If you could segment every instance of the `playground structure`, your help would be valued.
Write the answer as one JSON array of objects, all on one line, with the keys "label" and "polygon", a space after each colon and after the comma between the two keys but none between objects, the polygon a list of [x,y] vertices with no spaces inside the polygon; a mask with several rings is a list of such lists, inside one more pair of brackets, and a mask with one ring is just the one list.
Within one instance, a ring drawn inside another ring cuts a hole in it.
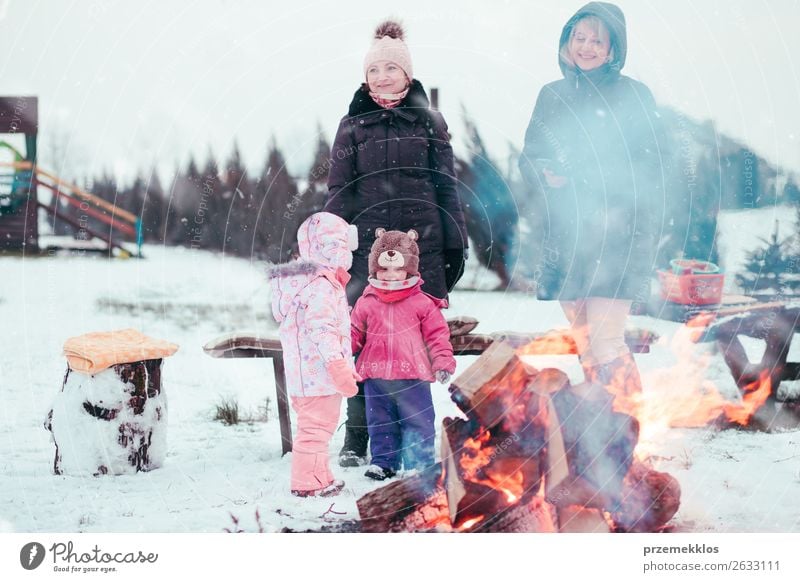
[{"label": "playground structure", "polygon": [[[34,97],[0,97],[0,151],[10,152],[13,158],[12,162],[0,162],[0,251],[21,251],[28,256],[41,252],[39,236],[38,217],[39,210],[44,210],[54,227],[58,220],[75,228],[75,239],[79,242],[97,238],[105,243],[104,251],[110,256],[129,257],[133,255],[140,256],[143,237],[141,221],[139,217],[70,183],[37,166],[38,99]],[[137,248],[135,254],[118,240],[119,235],[126,235],[135,239]],[[23,136],[24,152],[1,138],[8,136]],[[50,204],[45,204],[38,199],[38,190],[40,186],[50,191],[52,195]],[[105,226],[101,229],[89,227],[90,216]],[[72,216],[61,211],[63,203],[77,210]]]}]

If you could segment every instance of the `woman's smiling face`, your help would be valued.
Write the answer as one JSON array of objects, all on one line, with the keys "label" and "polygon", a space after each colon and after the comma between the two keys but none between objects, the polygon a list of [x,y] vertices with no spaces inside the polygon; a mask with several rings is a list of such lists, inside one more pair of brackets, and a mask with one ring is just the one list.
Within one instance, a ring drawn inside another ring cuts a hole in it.
[{"label": "woman's smiling face", "polygon": [[573,63],[583,71],[593,70],[608,62],[610,50],[610,37],[607,29],[601,22],[594,26],[585,19],[581,19],[574,27],[568,46],[568,54]]},{"label": "woman's smiling face", "polygon": [[408,80],[405,73],[402,68],[393,62],[384,60],[373,63],[367,71],[367,82],[371,92],[381,94],[395,94],[400,93],[408,86]]}]

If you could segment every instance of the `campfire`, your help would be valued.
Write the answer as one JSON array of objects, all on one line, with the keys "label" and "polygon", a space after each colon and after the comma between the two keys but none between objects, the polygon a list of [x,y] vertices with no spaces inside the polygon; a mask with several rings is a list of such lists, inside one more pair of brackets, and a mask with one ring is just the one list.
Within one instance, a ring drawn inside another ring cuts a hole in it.
[{"label": "campfire", "polygon": [[566,375],[557,369],[536,369],[523,363],[519,354],[537,353],[535,345],[516,348],[508,342],[496,341],[450,386],[451,398],[467,417],[443,419],[441,463],[364,495],[357,501],[363,532],[431,531],[474,532],[518,532],[657,531],[665,526],[680,506],[680,488],[673,476],[654,470],[635,456],[640,427],[637,417],[604,388],[590,383],[572,385]]}]

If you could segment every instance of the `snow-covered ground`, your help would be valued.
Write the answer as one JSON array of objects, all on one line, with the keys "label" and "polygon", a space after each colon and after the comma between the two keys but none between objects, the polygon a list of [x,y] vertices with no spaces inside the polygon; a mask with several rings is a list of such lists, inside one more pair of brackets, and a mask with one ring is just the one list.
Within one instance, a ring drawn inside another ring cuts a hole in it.
[{"label": "snow-covered ground", "polygon": [[[236,516],[242,529],[256,531],[256,511],[265,530],[318,528],[329,522],[358,518],[355,500],[378,485],[363,476],[363,469],[333,469],[348,484],[339,498],[299,500],[289,494],[289,456],[282,457],[272,372],[268,360],[217,360],[202,353],[203,343],[230,330],[276,331],[268,312],[268,297],[263,265],[197,251],[145,247],[146,260],[107,260],[97,257],[57,256],[32,259],[0,258],[0,509],[0,531],[37,532],[218,532],[233,526],[231,515]],[[66,362],[60,351],[65,338],[85,332],[129,328],[180,344],[180,350],[164,363],[162,384],[169,401],[167,453],[163,468],[147,473],[110,477],[57,476],[52,473],[54,447],[42,424],[63,379]],[[650,424],[644,427],[641,445],[659,469],[672,473],[682,485],[682,507],[672,522],[679,532],[800,532],[800,432],[764,433],[731,430],[673,429]],[[639,356],[648,402],[669,404],[692,390],[708,389],[709,382],[732,400],[737,391],[720,355],[709,344],[691,345],[682,325],[646,317],[634,317],[630,325],[656,330],[663,337],[650,353]],[[464,313],[480,319],[479,332],[544,330],[566,324],[557,305],[517,294],[460,290],[454,294],[449,317]],[[213,420],[215,404],[230,397],[256,417],[269,397],[267,421],[227,426]],[[580,369],[574,356],[533,359],[538,366],[555,365],[565,370],[575,382],[581,381]],[[433,385],[437,418],[458,414],[444,386]],[[768,234],[772,226],[755,214],[746,221]],[[332,453],[342,445],[343,428],[336,433]],[[457,375],[475,358],[462,357]],[[730,254],[736,246],[722,236]]]}]

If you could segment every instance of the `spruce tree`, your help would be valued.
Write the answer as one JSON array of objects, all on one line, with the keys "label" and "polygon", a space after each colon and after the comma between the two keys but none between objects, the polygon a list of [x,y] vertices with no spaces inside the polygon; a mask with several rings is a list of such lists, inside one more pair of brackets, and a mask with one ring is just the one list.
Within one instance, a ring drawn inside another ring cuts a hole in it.
[{"label": "spruce tree", "polygon": [[267,159],[256,190],[260,209],[256,226],[258,245],[268,260],[274,263],[280,263],[288,261],[296,251],[296,233],[299,225],[298,216],[299,205],[301,201],[296,182],[288,172],[284,157],[273,136],[268,151]]},{"label": "spruce tree", "polygon": [[253,239],[258,209],[258,204],[254,185],[248,177],[246,169],[242,161],[238,143],[235,142],[231,155],[225,162],[222,180],[222,197],[227,205],[228,236],[224,252],[243,257],[250,257],[253,251]]},{"label": "spruce tree", "polygon": [[146,190],[140,214],[144,241],[153,243],[164,244],[164,230],[166,214],[166,202],[164,196],[164,192],[159,177],[155,168],[153,168],[146,183]]},{"label": "spruce tree", "polygon": [[[459,173],[459,180],[464,182],[461,193],[469,235],[473,243],[475,255],[481,264],[493,271],[500,277],[502,287],[507,287],[511,281],[510,273],[513,266],[513,247],[518,225],[518,213],[513,194],[502,173],[490,157],[477,128],[464,109],[463,115],[468,137],[469,158],[459,164],[463,173]],[[464,171],[464,166],[469,166],[469,172]]]},{"label": "spruce tree", "polygon": [[218,163],[215,159],[213,153],[209,150],[201,175],[202,182],[200,188],[200,201],[197,211],[198,216],[202,216],[205,226],[202,237],[202,248],[217,250],[223,250],[229,237],[228,208],[227,202],[223,197],[223,187],[220,182]]},{"label": "spruce tree", "polygon": [[800,284],[797,278],[797,258],[793,251],[795,243],[795,235],[791,235],[781,240],[779,236],[779,221],[776,219],[774,232],[769,239],[759,238],[763,245],[747,253],[747,259],[744,272],[736,274],[735,280],[747,295],[768,291],[779,293],[796,290]]},{"label": "spruce tree", "polygon": [[318,137],[313,162],[308,174],[307,185],[303,194],[301,217],[298,225],[308,216],[321,210],[324,206],[328,190],[327,185],[330,163],[331,147],[324,135],[322,128],[318,124]]}]

